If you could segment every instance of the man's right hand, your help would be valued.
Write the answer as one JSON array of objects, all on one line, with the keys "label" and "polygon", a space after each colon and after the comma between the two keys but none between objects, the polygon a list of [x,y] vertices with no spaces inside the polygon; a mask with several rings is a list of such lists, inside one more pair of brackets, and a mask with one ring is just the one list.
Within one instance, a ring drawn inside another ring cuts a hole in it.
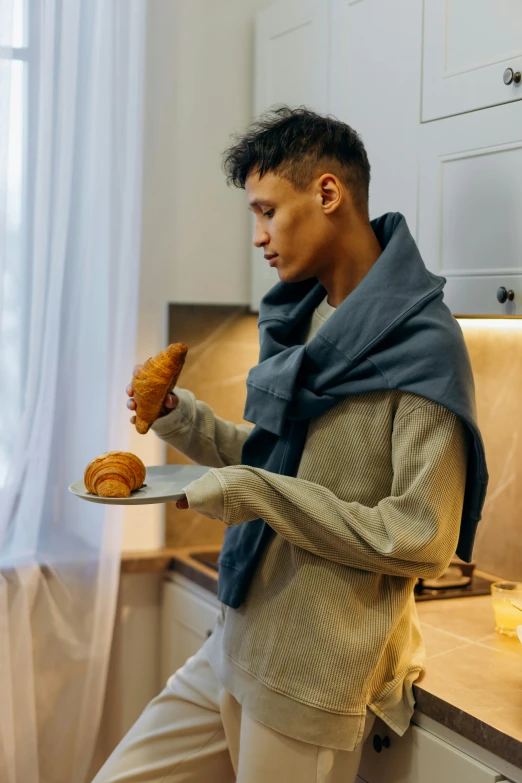
[{"label": "man's right hand", "polygon": [[[158,418],[167,415],[169,412],[177,407],[179,403],[179,397],[171,391],[165,397],[162,408],[159,414]],[[136,402],[132,399],[134,395],[134,391],[132,387],[132,380],[131,383],[127,386],[126,391],[130,399],[127,402],[127,408],[133,411],[136,410]],[[135,424],[136,420],[136,416],[134,414],[130,419],[131,424]],[[137,371],[142,365],[136,365],[133,370],[133,376]]]}]

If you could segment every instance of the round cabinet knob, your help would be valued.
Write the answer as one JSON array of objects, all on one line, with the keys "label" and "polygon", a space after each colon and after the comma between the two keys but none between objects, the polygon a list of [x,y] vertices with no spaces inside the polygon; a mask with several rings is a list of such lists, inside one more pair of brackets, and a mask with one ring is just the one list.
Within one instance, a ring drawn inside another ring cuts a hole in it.
[{"label": "round cabinet knob", "polygon": [[515,84],[519,84],[521,82],[522,76],[521,72],[514,72],[512,68],[508,67],[504,72],[503,76],[503,80],[505,85],[509,85],[514,82]]},{"label": "round cabinet knob", "polygon": [[388,736],[386,736],[381,739],[379,735],[375,734],[373,738],[373,747],[376,752],[380,753],[383,747],[388,749],[390,746],[390,740]]},{"label": "round cabinet knob", "polygon": [[502,286],[497,289],[497,298],[498,302],[502,304],[506,302],[507,300],[512,301],[514,300],[515,294],[512,289],[507,290],[505,287]]}]

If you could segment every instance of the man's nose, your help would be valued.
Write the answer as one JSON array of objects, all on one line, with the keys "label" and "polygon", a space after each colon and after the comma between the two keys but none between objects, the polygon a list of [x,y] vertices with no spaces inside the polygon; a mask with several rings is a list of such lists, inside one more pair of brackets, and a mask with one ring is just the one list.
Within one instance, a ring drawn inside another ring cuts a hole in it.
[{"label": "man's nose", "polygon": [[265,230],[261,230],[256,227],[254,234],[253,243],[255,247],[260,248],[268,244],[269,242],[269,238],[268,234]]}]

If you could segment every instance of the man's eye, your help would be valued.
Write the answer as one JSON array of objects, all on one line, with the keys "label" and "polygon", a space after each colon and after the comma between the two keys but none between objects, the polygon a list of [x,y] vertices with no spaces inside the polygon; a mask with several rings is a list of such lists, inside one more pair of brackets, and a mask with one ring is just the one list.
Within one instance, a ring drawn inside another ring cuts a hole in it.
[{"label": "man's eye", "polygon": [[263,216],[267,217],[271,217],[275,211],[272,209],[268,211],[264,213],[263,212]]}]

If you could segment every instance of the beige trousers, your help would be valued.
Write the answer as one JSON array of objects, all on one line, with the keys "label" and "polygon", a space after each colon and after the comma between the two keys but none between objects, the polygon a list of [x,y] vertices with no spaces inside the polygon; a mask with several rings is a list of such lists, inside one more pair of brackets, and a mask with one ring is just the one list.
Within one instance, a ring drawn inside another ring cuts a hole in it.
[{"label": "beige trousers", "polygon": [[[214,675],[207,658],[209,641],[168,680],[165,688],[147,707],[99,772],[93,783],[234,783],[355,783],[362,749],[362,742],[354,752],[325,748],[295,740],[272,730],[249,716],[229,692],[222,688]],[[363,742],[371,731],[375,716],[368,710]]]}]

